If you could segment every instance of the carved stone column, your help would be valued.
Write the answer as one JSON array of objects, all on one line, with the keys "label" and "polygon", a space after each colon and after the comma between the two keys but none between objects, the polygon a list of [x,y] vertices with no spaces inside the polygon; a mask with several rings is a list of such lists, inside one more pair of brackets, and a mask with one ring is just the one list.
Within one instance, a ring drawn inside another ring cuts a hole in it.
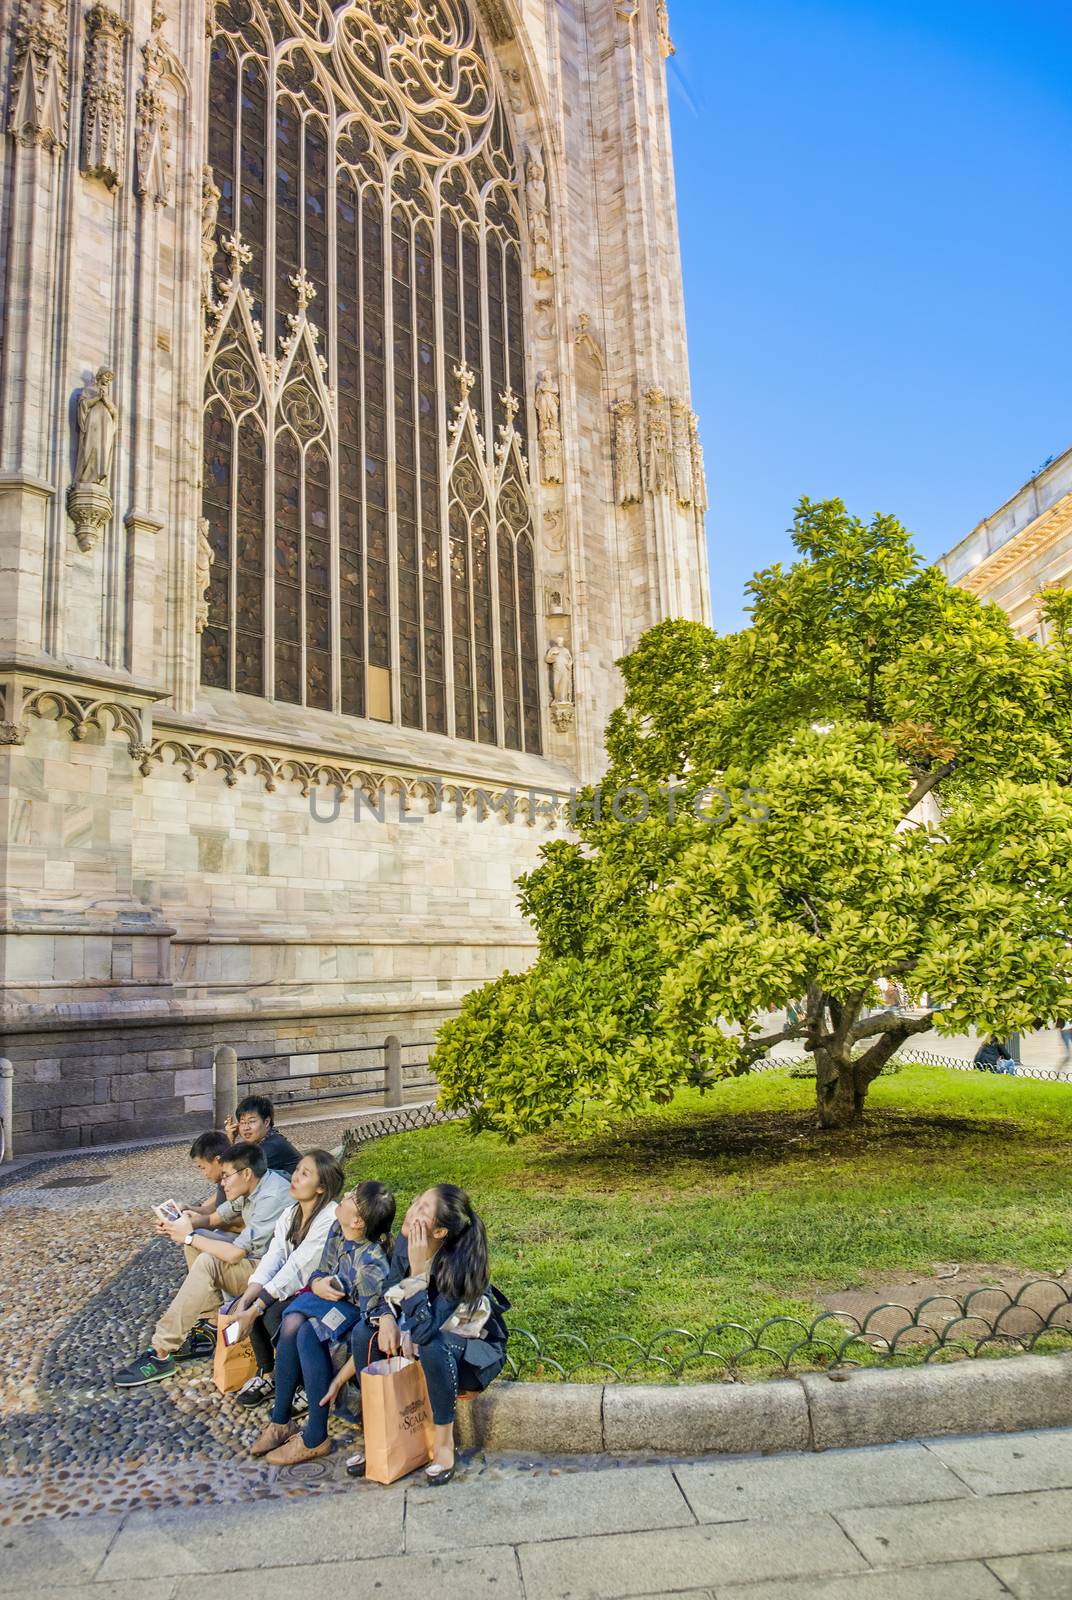
[{"label": "carved stone column", "polygon": [[81,131],[81,168],[85,176],[98,179],[113,190],[121,184],[125,160],[125,101],[123,87],[124,41],[130,29],[118,14],[103,4],[97,4],[86,14],[87,44]]},{"label": "carved stone column", "polygon": [[9,239],[0,400],[0,645],[41,646],[43,549],[54,484],[50,481],[48,445],[52,430],[50,410],[57,286],[55,269],[61,171],[68,135],[67,14],[64,0],[24,0],[15,22],[7,129],[13,144],[4,213],[0,219]]}]

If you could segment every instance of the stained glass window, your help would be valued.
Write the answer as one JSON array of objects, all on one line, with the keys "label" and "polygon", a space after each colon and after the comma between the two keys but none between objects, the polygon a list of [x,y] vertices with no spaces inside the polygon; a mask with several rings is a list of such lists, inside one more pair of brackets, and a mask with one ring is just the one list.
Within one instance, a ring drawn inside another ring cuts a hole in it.
[{"label": "stained glass window", "polygon": [[[218,0],[209,68],[208,160],[219,189],[214,306],[208,307],[203,505],[213,562],[202,646],[202,679],[207,685],[353,716],[386,716],[406,727],[539,752],[542,714],[527,441],[521,172],[500,96],[471,11],[463,0],[417,0],[408,8],[341,0],[327,28],[320,13],[287,0]],[[473,377],[470,391],[455,376],[464,365]]]}]

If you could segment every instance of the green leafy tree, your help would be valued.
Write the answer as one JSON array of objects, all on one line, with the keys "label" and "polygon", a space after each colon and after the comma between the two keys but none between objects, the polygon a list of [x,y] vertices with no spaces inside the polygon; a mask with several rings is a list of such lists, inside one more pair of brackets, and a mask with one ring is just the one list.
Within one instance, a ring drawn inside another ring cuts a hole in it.
[{"label": "green leafy tree", "polygon": [[[750,586],[752,625],[729,637],[681,620],[656,625],[621,664],[627,694],[607,726],[608,774],[578,809],[575,842],[553,842],[521,885],[521,905],[540,935],[536,964],[474,992],[441,1035],[434,1062],[445,1102],[511,1138],[569,1118],[665,1101],[683,1084],[706,1086],[746,1070],[776,1042],[798,1038],[814,1059],[819,1122],[841,1127],[860,1115],[871,1083],[911,1035],[933,1027],[952,1035],[973,1025],[1000,1035],[1059,1017],[1072,1007],[1072,595],[1054,591],[1041,598],[1052,641],[1047,648],[1015,638],[1003,613],[948,585],[937,569],[923,567],[901,525],[881,515],[865,526],[837,502],[801,502],[794,523],[795,564],[759,572]],[[899,982],[915,1007],[877,1013],[877,980]],[[772,1031],[768,1018],[784,1011],[790,1020]]]}]

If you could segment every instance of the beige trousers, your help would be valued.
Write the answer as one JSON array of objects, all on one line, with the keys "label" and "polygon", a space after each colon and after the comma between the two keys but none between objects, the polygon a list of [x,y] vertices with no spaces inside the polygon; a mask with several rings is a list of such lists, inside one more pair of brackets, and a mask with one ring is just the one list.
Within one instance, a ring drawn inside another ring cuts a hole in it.
[{"label": "beige trousers", "polygon": [[247,1258],[235,1264],[227,1263],[210,1254],[186,1246],[185,1253],[188,1269],[186,1279],[155,1327],[151,1344],[158,1355],[171,1354],[180,1348],[187,1334],[201,1317],[213,1318],[223,1299],[241,1294],[247,1286],[255,1264]]}]

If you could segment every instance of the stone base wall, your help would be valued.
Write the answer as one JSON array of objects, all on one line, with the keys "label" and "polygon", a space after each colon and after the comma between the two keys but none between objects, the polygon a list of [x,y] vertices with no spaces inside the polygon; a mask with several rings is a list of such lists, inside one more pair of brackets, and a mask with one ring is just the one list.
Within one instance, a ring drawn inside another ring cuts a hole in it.
[{"label": "stone base wall", "polygon": [[[18,1154],[85,1147],[170,1134],[195,1134],[213,1125],[214,1092],[213,1056],[218,1045],[231,1044],[239,1055],[239,1092],[265,1092],[276,1101],[281,1121],[292,1095],[303,1096],[296,1109],[305,1115],[321,1107],[325,1116],[347,1102],[331,1098],[350,1085],[372,1105],[382,1099],[383,1042],[392,1033],[402,1041],[404,1097],[423,1096],[429,1040],[457,1006],[425,1005],[412,1009],[384,1010],[373,1016],[315,1016],[149,1027],[130,1026],[23,1035],[4,1046],[15,1067],[13,1144]],[[350,1076],[354,1067],[364,1069],[360,1077]],[[361,1055],[335,1054],[358,1049]]]}]

